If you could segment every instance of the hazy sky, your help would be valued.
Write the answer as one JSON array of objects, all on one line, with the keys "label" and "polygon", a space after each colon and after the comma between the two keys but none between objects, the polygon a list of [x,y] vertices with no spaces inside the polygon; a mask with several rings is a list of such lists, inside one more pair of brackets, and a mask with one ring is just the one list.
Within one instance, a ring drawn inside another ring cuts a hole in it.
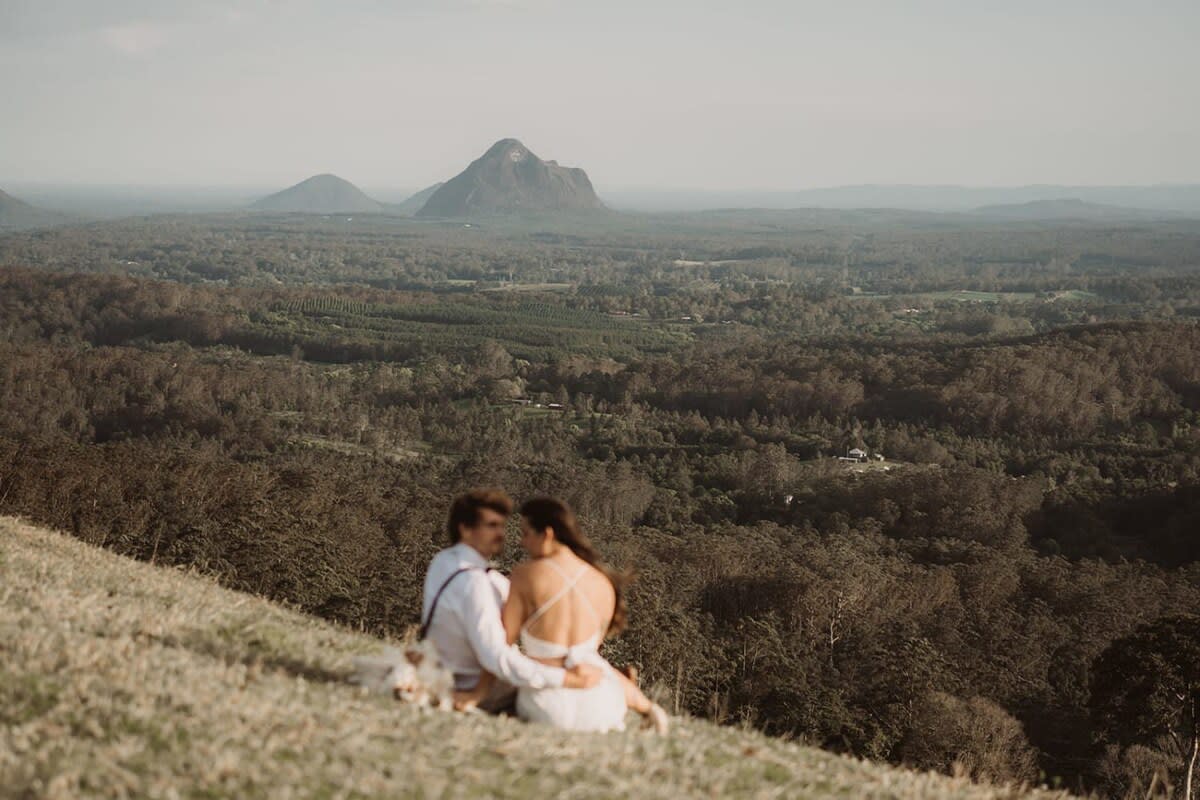
[{"label": "hazy sky", "polygon": [[586,169],[598,188],[791,189],[857,183],[1096,184],[1200,182],[1200,0],[963,0],[894,2],[642,0],[382,0],[207,2],[188,0],[0,0],[0,188],[10,181],[281,186],[326,170],[368,187],[419,187],[454,174],[498,138],[514,135],[541,157]]}]

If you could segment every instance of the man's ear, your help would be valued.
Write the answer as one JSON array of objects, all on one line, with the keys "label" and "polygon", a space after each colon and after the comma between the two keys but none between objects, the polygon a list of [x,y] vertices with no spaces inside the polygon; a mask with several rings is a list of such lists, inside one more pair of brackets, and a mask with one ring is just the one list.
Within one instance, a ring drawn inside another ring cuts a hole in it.
[{"label": "man's ear", "polygon": [[543,536],[549,541],[552,542],[556,540],[555,532],[552,526],[546,526],[542,531]]}]

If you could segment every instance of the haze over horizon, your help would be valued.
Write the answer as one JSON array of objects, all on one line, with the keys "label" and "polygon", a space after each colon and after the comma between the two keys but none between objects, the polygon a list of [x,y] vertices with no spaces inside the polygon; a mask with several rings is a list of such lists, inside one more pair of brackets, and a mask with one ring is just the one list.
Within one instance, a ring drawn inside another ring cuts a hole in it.
[{"label": "haze over horizon", "polygon": [[0,0],[0,100],[7,112],[0,130],[0,182],[284,187],[312,174],[330,171],[363,187],[421,187],[451,177],[498,138],[516,136],[539,156],[586,169],[598,190],[642,188],[723,191],[785,191],[861,184],[937,184],[966,186],[1172,184],[1200,182],[1200,110],[1193,95],[1200,54],[1191,44],[1200,29],[1200,5],[1164,0],[1151,9],[1134,2],[984,2],[854,3],[832,8],[813,2],[748,2],[734,9],[710,2],[586,3],[545,0],[415,0],[389,5],[363,0],[340,2],[153,3],[142,0],[31,2]]}]

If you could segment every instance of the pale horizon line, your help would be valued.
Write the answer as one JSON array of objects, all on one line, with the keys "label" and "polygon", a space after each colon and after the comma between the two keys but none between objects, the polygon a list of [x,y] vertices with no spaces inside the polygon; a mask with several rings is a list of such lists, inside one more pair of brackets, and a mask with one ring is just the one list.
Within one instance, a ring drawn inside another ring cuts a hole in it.
[{"label": "pale horizon line", "polygon": [[[1176,181],[1160,181],[1143,183],[1083,182],[967,183],[862,182],[814,185],[791,188],[768,188],[756,187],[716,188],[692,186],[620,185],[604,186],[602,191],[719,194],[776,194],[853,189],[907,189],[1004,190],[1050,188],[1111,189],[1174,188],[1200,188],[1200,179]],[[33,188],[124,189],[252,190],[256,191],[290,187],[316,176],[330,174],[348,181],[361,188],[392,191],[401,190],[421,191],[434,183],[418,186],[414,184],[355,181],[338,172],[324,171],[307,174],[287,184],[261,182],[251,183],[204,183],[187,181],[167,182],[136,181],[124,182],[60,181],[56,180],[0,179],[0,191],[6,187],[21,186]]]}]

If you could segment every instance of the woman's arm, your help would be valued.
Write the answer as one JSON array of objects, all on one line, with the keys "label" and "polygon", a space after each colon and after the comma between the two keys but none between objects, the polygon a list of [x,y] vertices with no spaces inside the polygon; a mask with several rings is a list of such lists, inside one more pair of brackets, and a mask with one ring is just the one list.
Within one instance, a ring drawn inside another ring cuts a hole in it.
[{"label": "woman's arm", "polygon": [[502,609],[501,616],[508,644],[513,644],[518,640],[521,627],[530,614],[528,603],[526,599],[530,594],[529,571],[523,563],[512,569],[510,576],[510,587],[508,597]]}]

